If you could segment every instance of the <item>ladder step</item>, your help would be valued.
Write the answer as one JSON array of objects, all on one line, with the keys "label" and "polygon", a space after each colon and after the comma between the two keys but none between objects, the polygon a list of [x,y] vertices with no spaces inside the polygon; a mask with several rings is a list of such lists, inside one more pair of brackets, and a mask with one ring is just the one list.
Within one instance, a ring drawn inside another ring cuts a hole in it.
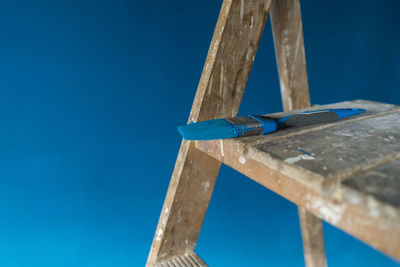
[{"label": "ladder step", "polygon": [[182,255],[178,255],[167,259],[163,261],[156,264],[155,266],[158,267],[207,267],[207,265],[195,252],[191,251],[189,251]]}]

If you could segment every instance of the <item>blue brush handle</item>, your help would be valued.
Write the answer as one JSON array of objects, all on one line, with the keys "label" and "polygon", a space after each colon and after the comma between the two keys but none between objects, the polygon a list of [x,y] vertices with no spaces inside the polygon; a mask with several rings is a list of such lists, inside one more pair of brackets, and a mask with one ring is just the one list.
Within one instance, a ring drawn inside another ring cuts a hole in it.
[{"label": "blue brush handle", "polygon": [[276,131],[278,127],[278,123],[276,120],[264,118],[260,116],[256,115],[247,115],[250,117],[258,121],[262,124],[263,130],[261,134],[262,135]]},{"label": "blue brush handle", "polygon": [[356,108],[348,108],[346,109],[328,109],[328,110],[337,114],[338,116],[337,120],[338,119],[342,119],[343,118],[352,116],[360,114],[366,111],[364,109]]}]

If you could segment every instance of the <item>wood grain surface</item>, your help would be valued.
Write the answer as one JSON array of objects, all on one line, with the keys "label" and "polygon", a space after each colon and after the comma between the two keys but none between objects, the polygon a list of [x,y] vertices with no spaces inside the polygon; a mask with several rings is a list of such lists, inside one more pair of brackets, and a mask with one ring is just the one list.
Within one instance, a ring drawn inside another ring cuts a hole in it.
[{"label": "wood grain surface", "polygon": [[275,52],[277,61],[283,106],[286,111],[310,106],[310,102],[308,82],[304,44],[302,22],[300,4],[300,0],[281,0],[274,1],[271,10],[271,23],[274,40]]},{"label": "wood grain surface", "polygon": [[[295,109],[310,107],[310,102],[308,82],[303,35],[300,0],[280,0],[273,2],[271,10],[271,21],[276,57],[278,68],[282,101],[284,110],[289,111]],[[306,266],[311,267],[322,267],[326,266],[322,224],[320,219],[300,208],[299,213]]]},{"label": "wood grain surface", "polygon": [[[296,129],[287,129],[263,136],[232,139],[222,141],[195,141],[198,148],[300,206],[308,211],[392,257],[400,261],[400,211],[393,197],[396,197],[400,188],[394,188],[395,192],[385,193],[384,197],[373,187],[379,185],[382,189],[397,183],[398,156],[393,149],[397,147],[400,140],[386,133],[400,125],[400,107],[396,106],[365,101],[355,101],[317,107],[326,108],[354,107],[367,109],[366,113],[352,118],[323,125],[309,126]],[[334,150],[329,153],[324,153],[322,148],[335,149],[336,144],[325,140],[337,140],[338,146],[346,149]],[[377,182],[370,177],[378,174],[381,180]],[[362,133],[359,129],[365,129],[368,125],[368,132]],[[220,149],[225,150],[222,157]],[[340,158],[347,159],[344,164]],[[351,160],[349,155],[358,160]],[[352,146],[356,143],[357,147]]]},{"label": "wood grain surface", "polygon": [[[225,0],[222,6],[199,84],[188,121],[199,121],[221,117],[232,117],[236,116],[260,40],[265,26],[270,7],[271,0]],[[150,266],[167,259],[194,250],[220,167],[221,163],[208,155],[196,149],[192,141],[183,141],[181,145],[165,201],[162,210],[146,266]]]}]

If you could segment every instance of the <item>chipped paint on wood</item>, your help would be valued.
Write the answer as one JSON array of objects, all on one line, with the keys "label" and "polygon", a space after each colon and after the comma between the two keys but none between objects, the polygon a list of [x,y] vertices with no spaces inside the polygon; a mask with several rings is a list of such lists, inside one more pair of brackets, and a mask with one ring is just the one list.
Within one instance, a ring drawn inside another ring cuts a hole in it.
[{"label": "chipped paint on wood", "polygon": [[[196,141],[196,147],[208,154],[213,156],[257,182],[288,199],[308,211],[361,240],[395,259],[400,260],[400,203],[398,207],[396,198],[399,187],[387,177],[393,177],[397,181],[398,167],[400,170],[400,158],[384,155],[397,147],[391,144],[376,136],[377,140],[381,140],[380,147],[374,148],[367,158],[382,157],[386,160],[378,161],[382,165],[372,165],[373,170],[357,168],[357,166],[369,164],[369,160],[348,161],[346,154],[341,155],[344,163],[351,164],[347,166],[349,177],[343,180],[332,180],[332,175],[314,173],[313,165],[317,159],[324,163],[327,171],[334,173],[341,170],[334,167],[337,162],[326,159],[331,155],[317,152],[316,146],[327,145],[312,135],[307,138],[308,134],[322,132],[329,128],[328,134],[335,135],[338,128],[345,133],[352,132],[356,124],[358,128],[368,125],[371,131],[379,135],[380,131],[388,131],[388,124],[393,124],[392,116],[396,116],[400,121],[400,107],[396,106],[364,101],[353,101],[324,106],[317,108],[338,108],[346,106],[364,108],[368,109],[366,113],[345,123],[339,121],[326,128],[318,126],[312,126],[305,129],[288,129],[268,135],[224,140],[225,159],[219,158],[220,152],[218,151],[220,144],[214,141]],[[305,161],[301,160],[291,164],[284,161],[287,157],[280,153],[299,153],[299,147],[312,155],[316,153],[315,160]],[[371,181],[378,182],[381,189],[391,187],[395,190],[386,199],[377,193],[380,189],[369,189],[368,185],[375,186]],[[325,186],[326,181],[336,181],[333,191]],[[376,125],[370,121],[385,122],[386,125]],[[242,163],[240,158],[246,155],[246,161]],[[364,147],[370,145],[359,143],[358,147]],[[351,176],[351,169],[355,169],[355,175]],[[361,179],[358,184],[352,179]],[[312,259],[315,255],[305,256]],[[357,153],[349,150],[345,153]],[[388,163],[389,158],[395,161]],[[287,148],[287,144],[291,144],[291,148]],[[377,169],[378,175],[372,171]],[[384,119],[387,115],[391,118]],[[305,231],[307,235],[312,233]]]},{"label": "chipped paint on wood", "polygon": [[[193,105],[189,120],[195,122],[214,118],[235,116],[238,110],[239,106],[248,77],[251,68],[253,63],[253,59],[258,47],[272,1],[268,0],[252,0],[250,1],[224,1],[208,55]],[[213,76],[213,83],[211,89],[212,94],[204,94],[209,85],[209,81],[212,74],[217,74]],[[216,93],[223,92],[221,95],[226,97],[222,99],[217,99]],[[222,89],[220,78],[224,76],[223,87]],[[223,76],[220,72],[223,67]]]},{"label": "chipped paint on wood", "polygon": [[223,143],[221,139],[220,141],[220,146],[221,152],[221,156],[224,157],[224,152]]},{"label": "chipped paint on wood", "polygon": [[306,195],[305,198],[305,206],[307,210],[311,210],[316,211],[313,213],[316,213],[320,215],[323,219],[335,225],[336,224],[342,219],[342,217],[345,207],[346,206],[338,202],[338,204],[322,200],[324,198],[314,197],[310,195]]},{"label": "chipped paint on wood", "polygon": [[[310,102],[303,39],[303,35],[300,4],[299,0],[280,0],[274,1],[271,10],[271,23],[274,40],[276,58],[278,66],[280,88],[283,106],[285,111],[289,111],[293,109],[310,107]],[[323,239],[322,224],[319,219],[305,211],[301,214],[301,207],[298,212],[302,228],[303,244],[306,264],[308,267],[315,266],[325,266],[326,264]],[[284,162],[291,164],[301,160],[313,160],[313,156],[309,155],[302,155],[289,158]]]},{"label": "chipped paint on wood", "polygon": [[273,2],[271,10],[271,23],[273,34],[280,81],[281,92],[284,109],[287,110],[302,108],[310,106],[307,71],[306,67],[303,34],[300,6],[299,0],[282,0]]},{"label": "chipped paint on wood", "polygon": [[313,156],[309,155],[303,155],[303,154],[298,156],[285,159],[284,162],[289,163],[287,164],[292,164],[297,162],[301,160],[314,160],[315,158]]},{"label": "chipped paint on wood", "polygon": [[[222,117],[232,117],[236,116],[261,37],[271,5],[272,0],[258,0],[240,1],[224,0],[200,80],[188,122],[194,122]],[[169,210],[168,213],[161,213],[156,232],[146,266],[153,266],[157,263],[185,252],[194,250],[201,227],[215,183],[221,163],[208,155],[196,149],[193,142],[183,141],[181,145],[164,204],[163,210]],[[224,158],[224,148],[222,145],[220,152],[220,157]]]},{"label": "chipped paint on wood", "polygon": [[327,266],[325,257],[324,240],[322,233],[322,223],[320,219],[306,210],[306,209],[302,207],[298,207],[299,218],[300,220],[301,231],[303,239],[303,246],[305,261],[307,267],[325,267]]}]

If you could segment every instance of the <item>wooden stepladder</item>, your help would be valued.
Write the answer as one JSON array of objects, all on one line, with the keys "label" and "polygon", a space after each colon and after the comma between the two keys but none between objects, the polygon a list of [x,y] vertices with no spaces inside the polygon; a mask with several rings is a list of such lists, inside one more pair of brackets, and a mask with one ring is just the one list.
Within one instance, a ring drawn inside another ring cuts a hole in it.
[{"label": "wooden stepladder", "polygon": [[[270,14],[280,81],[282,100],[285,111],[310,106],[307,72],[306,67],[300,4],[298,0],[224,0],[222,6],[192,108],[189,119],[194,122],[217,118],[236,116],[268,16]],[[182,141],[177,159],[146,266],[170,266],[207,266],[193,251],[195,247],[219,171],[221,162],[197,149],[192,141]],[[321,220],[299,206],[299,214],[303,238],[306,266],[326,266]]]},{"label": "wooden stepladder", "polygon": [[310,108],[309,95],[299,0],[224,0],[189,118],[193,122],[224,117],[234,117],[237,113],[267,18],[270,13],[284,110],[283,114],[270,114],[270,116],[288,116],[292,109],[361,108],[367,110],[363,114],[350,118],[319,125],[283,129],[267,135],[220,140],[182,142],[146,266],[207,266],[194,250],[221,164],[227,165],[298,205],[306,266],[326,266],[325,253],[321,218],[400,262],[400,147],[400,106],[362,100],[348,101]]}]

